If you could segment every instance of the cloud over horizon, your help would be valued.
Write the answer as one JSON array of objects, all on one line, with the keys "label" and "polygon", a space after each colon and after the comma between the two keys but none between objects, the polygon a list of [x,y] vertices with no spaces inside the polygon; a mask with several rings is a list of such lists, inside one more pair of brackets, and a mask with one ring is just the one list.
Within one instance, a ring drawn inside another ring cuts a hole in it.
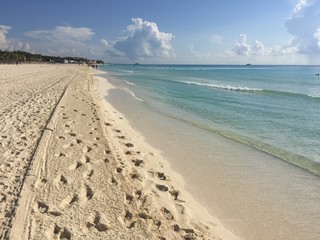
[{"label": "cloud over horizon", "polygon": [[245,34],[241,34],[240,33],[239,38],[236,42],[235,46],[230,50],[225,50],[225,54],[232,56],[237,56],[235,55],[242,56],[269,56],[273,54],[273,49],[267,47],[261,42],[257,40],[256,39],[254,45],[250,45],[247,40],[247,35]]},{"label": "cloud over horizon", "polygon": [[26,35],[27,36],[34,39],[39,40],[44,44],[42,45],[48,45],[47,49],[38,49],[41,51],[50,54],[79,55],[88,53],[88,50],[92,48],[91,46],[87,46],[85,43],[90,40],[95,33],[94,33],[92,29],[84,27],[59,26],[58,26],[51,30],[36,30],[27,32]]},{"label": "cloud over horizon", "polygon": [[46,40],[54,42],[54,41],[71,42],[83,42],[90,39],[94,34],[94,32],[89,28],[81,27],[61,26],[57,26],[52,30],[40,30],[30,31],[25,34],[28,36],[37,39]]},{"label": "cloud over horizon", "polygon": [[133,18],[132,20],[133,24],[128,26],[126,31],[128,36],[116,41],[112,42],[107,41],[107,39],[102,39],[102,43],[106,46],[106,51],[110,56],[125,57],[133,60],[141,58],[166,58],[172,55],[173,49],[170,42],[174,37],[171,33],[167,33],[159,31],[157,24],[153,22],[146,21],[140,18]]},{"label": "cloud over horizon", "polygon": [[320,0],[299,0],[285,23],[286,28],[288,33],[292,35],[293,37],[288,44],[282,46],[266,47],[261,41],[255,40],[254,44],[250,44],[247,39],[247,35],[243,33],[240,35],[233,48],[225,51],[225,54],[231,56],[280,56],[302,54],[312,56],[320,53]]},{"label": "cloud over horizon", "polygon": [[295,47],[299,53],[304,54],[310,54],[312,55],[320,53],[320,46],[319,42],[320,38],[319,34],[320,24],[320,0],[300,0],[291,13],[285,24],[288,32],[294,37],[292,41],[288,47]]},{"label": "cloud over horizon", "polygon": [[1,25],[0,26],[0,50],[7,50],[11,51],[16,50],[28,51],[31,49],[29,44],[13,39],[6,38],[8,33],[10,29],[11,31],[11,26]]}]

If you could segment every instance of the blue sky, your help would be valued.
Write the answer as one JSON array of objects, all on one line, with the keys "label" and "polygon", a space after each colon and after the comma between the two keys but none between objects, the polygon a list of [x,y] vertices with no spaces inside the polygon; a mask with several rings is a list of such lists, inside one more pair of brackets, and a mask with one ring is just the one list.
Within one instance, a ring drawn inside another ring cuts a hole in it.
[{"label": "blue sky", "polygon": [[97,0],[87,1],[83,0],[51,1],[35,0],[31,1],[17,0],[1,2],[0,27],[0,50],[26,50],[32,52],[51,55],[70,56],[82,56],[102,59],[108,62],[116,62],[129,63],[137,62],[146,63],[188,63],[211,64],[320,64],[320,0],[244,0],[240,1],[228,0],[221,1],[213,0],[164,0],[160,1],[144,0]]}]

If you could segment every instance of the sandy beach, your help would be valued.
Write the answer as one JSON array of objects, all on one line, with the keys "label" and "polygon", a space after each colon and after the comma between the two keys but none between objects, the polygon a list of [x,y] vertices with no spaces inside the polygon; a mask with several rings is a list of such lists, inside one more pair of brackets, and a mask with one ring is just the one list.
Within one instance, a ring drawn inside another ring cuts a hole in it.
[{"label": "sandy beach", "polygon": [[184,181],[180,175],[170,169],[170,165],[162,156],[160,151],[151,147],[138,132],[133,129],[125,118],[104,99],[108,89],[113,87],[104,80],[95,76],[98,72],[85,66],[69,65],[29,65],[0,66],[0,193],[0,239],[222,239],[231,240],[239,238],[225,227],[219,220],[213,216],[184,189]]}]

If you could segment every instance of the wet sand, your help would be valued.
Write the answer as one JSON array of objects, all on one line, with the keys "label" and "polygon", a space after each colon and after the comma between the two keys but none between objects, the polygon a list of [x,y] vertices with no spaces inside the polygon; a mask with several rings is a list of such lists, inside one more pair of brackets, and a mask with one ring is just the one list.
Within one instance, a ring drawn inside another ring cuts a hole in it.
[{"label": "wet sand", "polygon": [[[242,238],[250,240],[293,239],[297,240],[308,239],[317,240],[320,236],[320,231],[318,227],[320,223],[320,210],[319,206],[320,198],[320,182],[318,177],[278,158],[237,142],[228,139],[213,133],[182,122],[172,118],[155,110],[148,101],[144,102],[138,101],[125,91],[121,90],[127,87],[126,83],[113,77],[108,78],[117,88],[111,91],[107,100],[126,116],[137,131],[141,132],[149,143],[161,150],[173,169],[182,175],[186,182],[186,186],[195,198],[205,205],[212,214],[217,217],[229,228]],[[145,99],[143,94],[139,94],[138,89],[132,88],[133,92],[140,98]]]}]

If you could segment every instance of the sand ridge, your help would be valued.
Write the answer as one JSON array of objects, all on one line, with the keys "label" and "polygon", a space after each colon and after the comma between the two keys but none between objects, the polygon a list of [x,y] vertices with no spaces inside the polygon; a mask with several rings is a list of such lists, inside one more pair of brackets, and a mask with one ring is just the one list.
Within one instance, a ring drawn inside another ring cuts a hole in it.
[{"label": "sand ridge", "polygon": [[[46,70],[35,73],[34,68],[38,66],[25,67],[23,75],[10,71],[1,83],[10,78],[26,86],[20,89],[9,90],[23,97],[17,102],[8,100],[1,110],[1,166],[1,209],[0,216],[1,226],[0,233],[1,239],[169,239],[237,239],[234,235],[226,230],[221,231],[221,224],[210,219],[206,222],[200,221],[192,217],[193,213],[188,206],[187,196],[173,185],[173,175],[169,176],[157,154],[140,147],[118,122],[126,122],[122,115],[111,108],[105,109],[97,96],[95,78],[90,69],[83,66],[43,66]],[[29,85],[24,78],[31,79]],[[45,78],[48,82],[42,83]]]}]

